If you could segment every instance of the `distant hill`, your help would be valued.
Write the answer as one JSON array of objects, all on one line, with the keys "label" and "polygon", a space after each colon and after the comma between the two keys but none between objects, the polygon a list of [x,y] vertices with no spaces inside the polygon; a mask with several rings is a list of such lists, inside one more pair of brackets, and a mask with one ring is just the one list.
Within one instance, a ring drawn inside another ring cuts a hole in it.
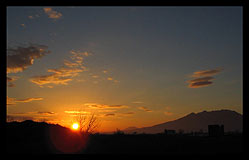
[{"label": "distant hill", "polygon": [[44,123],[46,122],[35,122],[31,120],[27,120],[22,122],[10,122],[6,124],[6,145],[7,153],[74,153],[81,152],[85,146],[87,142],[87,135],[82,135],[76,132],[74,132],[68,128],[63,127],[59,125]]},{"label": "distant hill", "polygon": [[242,115],[234,111],[228,110],[219,110],[215,111],[205,111],[197,113],[191,113],[183,117],[176,120],[171,121],[163,123],[148,127],[138,128],[134,128],[134,127],[123,130],[126,133],[151,133],[149,134],[162,133],[166,129],[174,130],[178,131],[180,129],[184,130],[184,132],[198,131],[203,130],[201,131],[207,132],[208,130],[208,125],[215,124],[223,124],[225,132],[233,131],[237,131],[242,132],[243,124],[243,119]]}]

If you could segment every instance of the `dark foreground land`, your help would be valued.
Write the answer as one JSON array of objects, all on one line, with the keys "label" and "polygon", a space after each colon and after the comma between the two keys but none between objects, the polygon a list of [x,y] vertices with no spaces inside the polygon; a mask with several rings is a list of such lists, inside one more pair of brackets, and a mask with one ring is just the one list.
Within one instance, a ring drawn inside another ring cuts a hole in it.
[{"label": "dark foreground land", "polygon": [[130,135],[122,134],[105,135],[101,134],[83,135],[66,128],[56,125],[41,123],[30,121],[25,121],[23,122],[12,122],[6,124],[6,152],[9,153],[70,153],[96,154],[107,153],[114,154],[118,153],[125,154],[171,154],[178,153],[187,154],[196,154],[236,153],[242,153],[243,149],[242,138],[241,134],[226,135],[221,137],[197,136],[177,135],[153,134],[155,135],[145,134]]}]

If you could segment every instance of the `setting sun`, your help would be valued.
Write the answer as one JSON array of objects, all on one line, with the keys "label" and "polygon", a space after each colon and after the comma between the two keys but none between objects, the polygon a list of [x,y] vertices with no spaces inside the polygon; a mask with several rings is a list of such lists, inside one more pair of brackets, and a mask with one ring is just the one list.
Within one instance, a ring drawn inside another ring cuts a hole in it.
[{"label": "setting sun", "polygon": [[72,129],[77,130],[79,129],[79,124],[78,123],[74,123],[72,126]]}]

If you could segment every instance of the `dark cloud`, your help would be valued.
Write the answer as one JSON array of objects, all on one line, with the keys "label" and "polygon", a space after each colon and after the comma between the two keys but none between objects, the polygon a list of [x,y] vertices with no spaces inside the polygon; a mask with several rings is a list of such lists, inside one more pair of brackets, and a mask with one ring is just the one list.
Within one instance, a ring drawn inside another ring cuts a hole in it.
[{"label": "dark cloud", "polygon": [[34,120],[34,118],[29,116],[25,116],[13,115],[7,115],[7,122],[16,121],[21,121],[30,120]]},{"label": "dark cloud", "polygon": [[115,116],[115,114],[113,113],[107,113],[109,114],[105,114],[105,116]]},{"label": "dark cloud", "polygon": [[215,79],[212,77],[201,77],[203,78],[198,78],[191,80],[187,81],[190,83],[194,83],[198,82],[209,81]]},{"label": "dark cloud", "polygon": [[41,58],[45,55],[51,52],[47,50],[48,47],[44,45],[33,44],[29,44],[29,46],[27,47],[22,47],[12,48],[10,47],[7,51],[7,73],[14,73],[21,72],[33,64],[35,59],[37,59]]},{"label": "dark cloud", "polygon": [[208,81],[202,81],[198,82],[190,83],[189,86],[191,88],[198,88],[207,86],[212,84],[214,82]]},{"label": "dark cloud", "polygon": [[218,68],[217,69],[207,70],[197,71],[193,73],[191,77],[199,77],[191,80],[186,81],[189,83],[188,87],[191,88],[196,88],[205,87],[210,85],[213,84],[212,80],[216,79],[213,77],[212,76],[217,74],[221,72],[224,69]]}]

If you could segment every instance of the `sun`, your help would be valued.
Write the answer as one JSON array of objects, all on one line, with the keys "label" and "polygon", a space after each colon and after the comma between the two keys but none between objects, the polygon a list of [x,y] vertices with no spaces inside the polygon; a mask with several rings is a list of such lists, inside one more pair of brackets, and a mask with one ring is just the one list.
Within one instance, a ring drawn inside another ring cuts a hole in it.
[{"label": "sun", "polygon": [[73,131],[74,130],[78,130],[79,128],[79,124],[77,123],[73,123],[72,126]]}]

